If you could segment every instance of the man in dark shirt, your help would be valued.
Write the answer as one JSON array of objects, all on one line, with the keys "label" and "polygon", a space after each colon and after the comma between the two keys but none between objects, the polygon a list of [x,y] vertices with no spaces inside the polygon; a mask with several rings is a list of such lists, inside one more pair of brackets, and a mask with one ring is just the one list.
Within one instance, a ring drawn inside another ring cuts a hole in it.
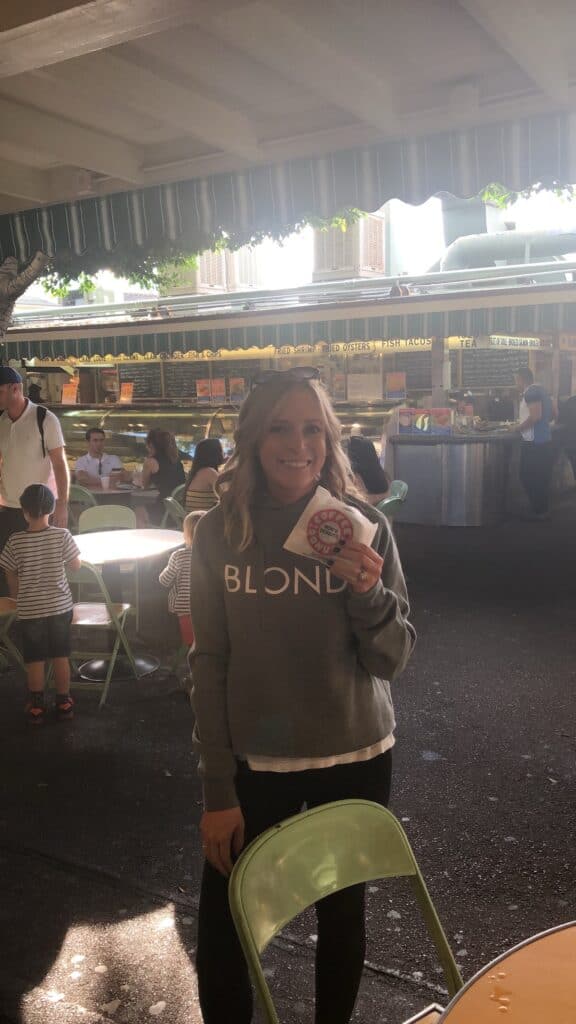
[{"label": "man in dark shirt", "polygon": [[549,490],[554,458],[554,454],[551,436],[551,423],[556,417],[555,403],[543,387],[535,383],[532,371],[527,367],[521,367],[516,376],[517,384],[521,394],[518,429],[522,436],[519,475],[527,495],[533,517],[540,520],[549,519]]}]

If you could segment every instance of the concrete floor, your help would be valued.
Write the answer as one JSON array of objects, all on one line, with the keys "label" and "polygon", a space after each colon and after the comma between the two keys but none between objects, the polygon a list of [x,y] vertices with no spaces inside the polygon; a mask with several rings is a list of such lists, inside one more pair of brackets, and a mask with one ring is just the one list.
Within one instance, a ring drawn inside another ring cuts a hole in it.
[{"label": "concrete floor", "polygon": [[[398,725],[392,810],[402,819],[465,977],[523,937],[576,916],[575,788],[576,704],[574,700],[576,521],[574,502],[568,501],[555,511],[552,524],[509,523],[483,531],[397,527],[398,540],[407,572],[419,642],[411,665],[395,686]],[[82,695],[76,720],[31,732],[21,720],[22,683],[13,673],[1,676],[0,765],[0,866],[3,881],[0,914],[0,1019],[6,1024],[66,1024],[97,1021],[137,1022],[157,1017],[168,1024],[199,1023],[193,957],[200,856],[197,828],[200,813],[199,792],[190,745],[191,717],[185,696],[168,675],[114,685],[109,706],[97,715],[95,696]],[[370,960],[354,1021],[396,1024],[440,995],[441,975],[402,884],[375,883],[369,896]],[[311,1021],[314,918],[309,914],[275,945],[266,963],[286,1023]],[[166,645],[165,620],[150,619]]]}]

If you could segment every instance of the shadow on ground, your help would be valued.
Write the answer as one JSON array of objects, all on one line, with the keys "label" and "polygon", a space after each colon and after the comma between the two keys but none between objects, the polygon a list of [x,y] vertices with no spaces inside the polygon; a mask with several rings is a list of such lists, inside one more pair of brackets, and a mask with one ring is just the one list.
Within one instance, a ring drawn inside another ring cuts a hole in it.
[{"label": "shadow on ground", "polygon": [[[569,502],[555,512],[552,524],[509,524],[479,531],[397,527],[397,537],[407,572],[419,642],[409,669],[394,686],[398,723],[392,808],[404,823],[465,976],[520,939],[573,916],[576,871],[574,802],[576,715],[574,700],[576,517]],[[115,1021],[131,1024],[157,1016],[167,1024],[199,1023],[193,960],[200,856],[197,829],[201,801],[191,750],[191,712],[185,695],[168,676],[113,684],[109,706],[98,715],[96,697],[81,695],[77,719],[30,732],[21,720],[22,682],[12,673],[2,677],[2,716],[0,720],[0,868],[4,885],[0,907],[0,1020],[30,1024]],[[402,886],[375,883],[369,895],[370,961],[354,1021],[396,1024],[438,996],[441,977]],[[311,1019],[314,918],[309,914],[272,950],[266,966],[287,1023]],[[148,608],[147,629],[150,644],[166,647],[166,620]]]}]

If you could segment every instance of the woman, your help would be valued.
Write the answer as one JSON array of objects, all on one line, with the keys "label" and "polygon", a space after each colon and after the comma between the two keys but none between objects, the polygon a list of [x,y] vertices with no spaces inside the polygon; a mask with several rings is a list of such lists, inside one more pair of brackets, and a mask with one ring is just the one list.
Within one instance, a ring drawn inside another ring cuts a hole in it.
[{"label": "woman", "polygon": [[348,455],[358,488],[370,505],[376,505],[386,497],[390,486],[390,481],[387,474],[380,464],[374,444],[367,438],[360,436],[351,436],[348,442]]},{"label": "woman", "polygon": [[160,523],[164,513],[163,499],[171,495],[174,489],[185,482],[185,475],[174,437],[169,431],[154,428],[149,431],[146,441],[147,456],[143,464],[141,479],[141,485],[143,489],[150,488],[157,489],[159,493],[158,499],[148,510],[148,516],[156,524]]},{"label": "woman", "polygon": [[217,438],[209,438],[199,442],[196,448],[192,464],[186,482],[186,492],[185,505],[187,511],[206,511],[213,507],[218,501],[214,488],[218,475],[218,470],[225,459],[221,443]]},{"label": "woman", "polygon": [[[308,807],[343,798],[365,798],[388,803],[394,721],[388,680],[397,675],[407,662],[416,636],[407,619],[409,608],[399,557],[385,520],[378,512],[348,495],[350,468],[339,442],[340,428],[327,396],[311,367],[274,374],[255,387],[240,410],[235,451],[217,482],[220,504],[207,513],[198,526],[192,555],[191,608],[196,634],[192,697],[196,714],[195,745],[199,755],[205,802],[201,831],[205,856],[200,905],[197,963],[200,1001],[205,1024],[249,1024],[252,1018],[252,995],[247,971],[227,905],[227,877],[241,848],[268,827]],[[322,900],[317,906],[316,1024],[347,1024],[353,1010],[364,960],[364,886],[357,886]],[[372,547],[348,541],[329,568],[284,550],[283,545],[319,484],[378,524]]]}]

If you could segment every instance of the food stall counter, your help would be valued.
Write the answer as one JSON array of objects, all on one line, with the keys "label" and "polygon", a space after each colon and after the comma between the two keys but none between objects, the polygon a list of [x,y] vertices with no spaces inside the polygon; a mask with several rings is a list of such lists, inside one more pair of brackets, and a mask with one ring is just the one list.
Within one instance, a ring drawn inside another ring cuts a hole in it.
[{"label": "food stall counter", "polygon": [[391,467],[394,478],[403,480],[409,485],[408,499],[394,517],[399,521],[425,525],[465,526],[480,526],[492,524],[504,518],[508,502],[508,494],[515,454],[519,447],[519,436],[506,430],[488,432],[438,435],[430,434],[397,434],[388,439],[392,452]]}]

